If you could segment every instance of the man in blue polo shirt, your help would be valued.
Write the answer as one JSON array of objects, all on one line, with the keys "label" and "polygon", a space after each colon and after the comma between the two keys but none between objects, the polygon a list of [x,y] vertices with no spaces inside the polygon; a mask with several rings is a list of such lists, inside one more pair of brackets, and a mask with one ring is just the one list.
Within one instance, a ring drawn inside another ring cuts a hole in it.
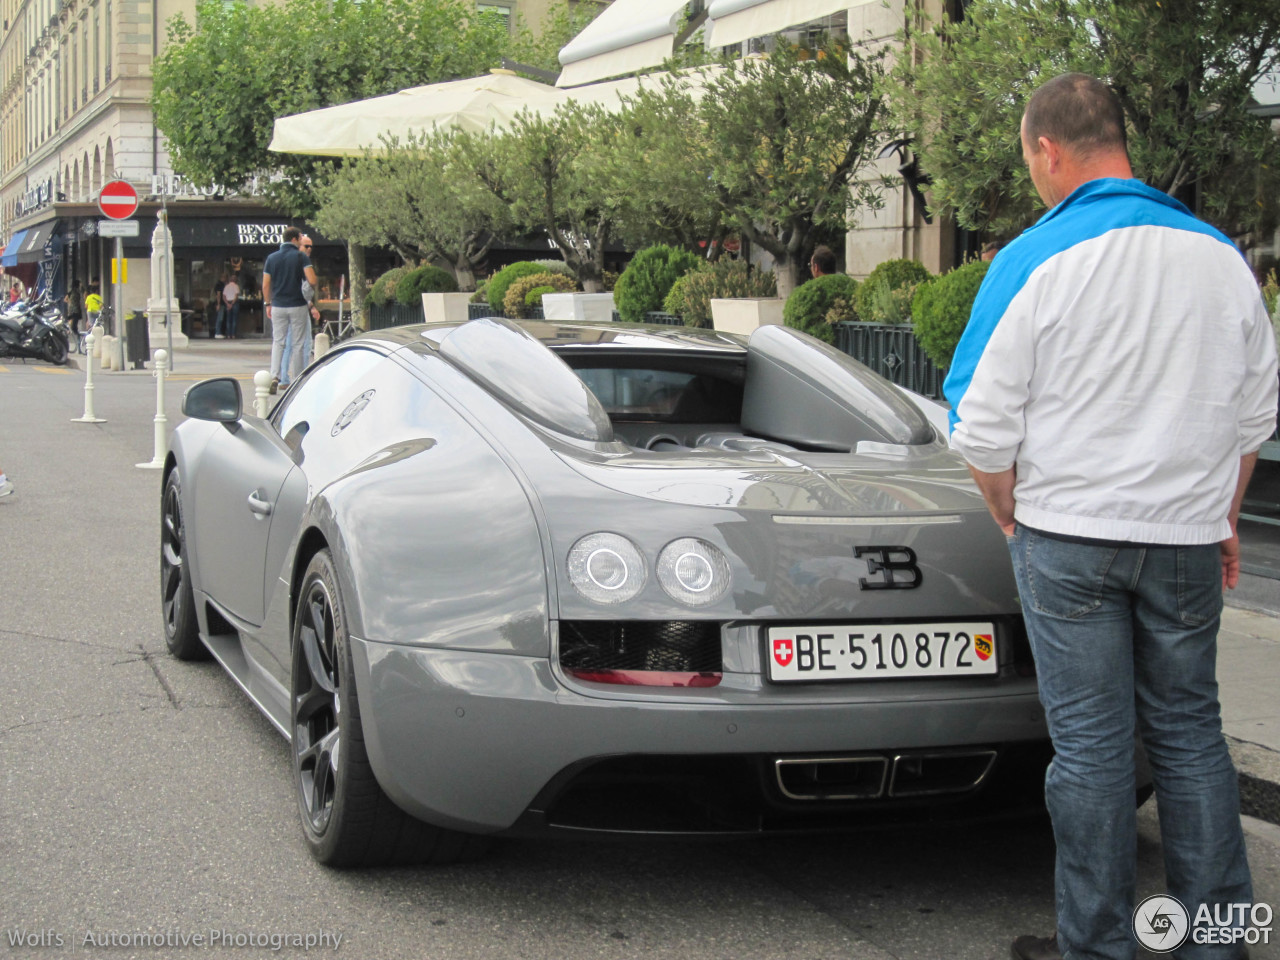
[{"label": "man in blue polo shirt", "polygon": [[[1065,74],[1044,84],[1030,99],[1021,124],[1024,159],[1049,213],[997,254],[984,280],[946,381],[954,447],[966,458],[995,520],[1007,536],[1055,755],[1045,780],[1056,843],[1056,935],[1018,938],[1012,946],[1016,960],[1131,960],[1135,955],[1136,836],[1134,734],[1140,732],[1150,760],[1158,803],[1168,889],[1193,919],[1200,907],[1252,902],[1235,772],[1223,738],[1215,677],[1216,643],[1224,587],[1235,587],[1239,573],[1238,515],[1257,452],[1276,426],[1277,364],[1273,334],[1252,271],[1231,242],[1170,197],[1133,179],[1126,148],[1124,112],[1110,87],[1083,74]],[[1177,954],[1186,959],[1243,957],[1240,945],[1199,944],[1189,938]]]},{"label": "man in blue polo shirt", "polygon": [[268,256],[264,266],[262,289],[266,315],[272,326],[271,393],[276,393],[282,377],[292,364],[292,358],[284,356],[284,344],[287,334],[292,332],[292,354],[300,354],[309,322],[309,305],[303,293],[302,284],[304,279],[314,287],[318,285],[317,276],[308,256],[301,249],[301,230],[292,226],[286,229],[280,249]]}]

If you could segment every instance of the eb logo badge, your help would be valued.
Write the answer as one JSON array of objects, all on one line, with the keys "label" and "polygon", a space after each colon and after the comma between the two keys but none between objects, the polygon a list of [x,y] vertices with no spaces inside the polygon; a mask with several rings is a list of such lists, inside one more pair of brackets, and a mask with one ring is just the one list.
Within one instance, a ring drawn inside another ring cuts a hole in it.
[{"label": "eb logo badge", "polygon": [[914,589],[922,584],[922,573],[916,562],[917,556],[911,548],[903,546],[859,546],[854,548],[855,557],[866,560],[868,577],[858,579],[862,590],[894,589]]}]

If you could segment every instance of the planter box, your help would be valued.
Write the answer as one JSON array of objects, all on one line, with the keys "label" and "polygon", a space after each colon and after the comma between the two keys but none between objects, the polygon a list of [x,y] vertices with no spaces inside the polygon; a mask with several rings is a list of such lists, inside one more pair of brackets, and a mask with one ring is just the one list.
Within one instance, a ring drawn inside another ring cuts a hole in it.
[{"label": "planter box", "polygon": [[421,295],[423,316],[426,322],[447,322],[461,324],[468,320],[468,308],[472,294],[464,292],[456,293],[425,293]]},{"label": "planter box", "polygon": [[614,313],[613,293],[558,293],[542,295],[543,313],[546,320],[573,321],[595,321],[608,322],[612,321]]},{"label": "planter box", "polygon": [[783,323],[783,309],[785,301],[778,298],[736,298],[734,299],[712,299],[710,303],[714,329],[718,331],[748,335],[760,326],[772,324],[779,325]]},{"label": "planter box", "polygon": [[679,315],[658,311],[645,312],[645,323],[652,324],[672,326],[684,326],[683,318]]}]

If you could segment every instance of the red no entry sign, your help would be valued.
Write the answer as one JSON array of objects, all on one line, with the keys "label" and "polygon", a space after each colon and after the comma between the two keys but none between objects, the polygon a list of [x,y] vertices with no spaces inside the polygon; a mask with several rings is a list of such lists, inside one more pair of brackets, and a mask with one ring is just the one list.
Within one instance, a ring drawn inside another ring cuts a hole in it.
[{"label": "red no entry sign", "polygon": [[105,216],[112,219],[121,220],[130,218],[136,213],[138,206],[138,196],[134,187],[126,181],[120,180],[113,180],[103,186],[98,201],[100,209]]}]

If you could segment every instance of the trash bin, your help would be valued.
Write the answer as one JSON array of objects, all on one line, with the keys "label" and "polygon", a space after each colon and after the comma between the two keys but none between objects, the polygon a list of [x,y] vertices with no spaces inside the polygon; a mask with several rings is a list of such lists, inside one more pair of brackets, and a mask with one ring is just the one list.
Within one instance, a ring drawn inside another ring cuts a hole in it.
[{"label": "trash bin", "polygon": [[134,369],[142,369],[146,361],[150,359],[150,351],[148,321],[145,313],[135,309],[125,318],[126,355],[126,362],[133,364]]}]

